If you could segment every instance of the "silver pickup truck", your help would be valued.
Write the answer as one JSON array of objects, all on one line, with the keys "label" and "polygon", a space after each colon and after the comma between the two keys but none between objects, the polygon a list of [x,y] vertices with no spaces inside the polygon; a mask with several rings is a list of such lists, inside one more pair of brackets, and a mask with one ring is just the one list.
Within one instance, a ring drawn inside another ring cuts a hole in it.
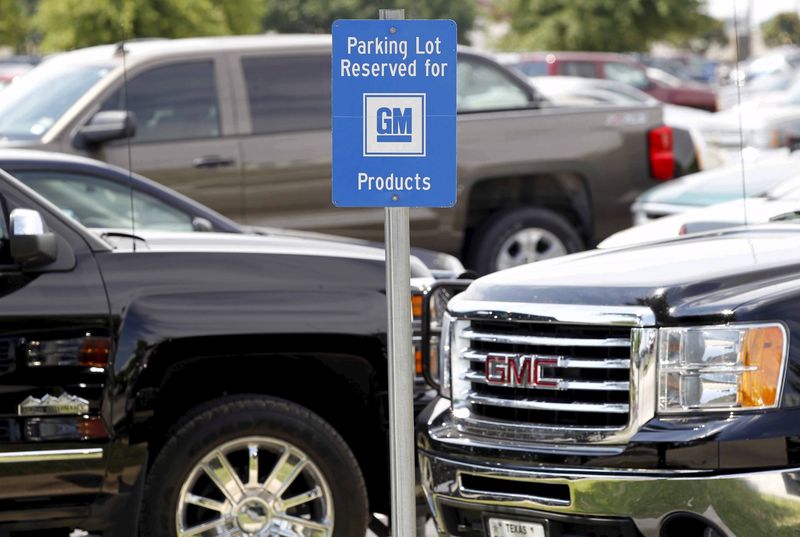
[{"label": "silver pickup truck", "polygon": [[[78,153],[135,170],[245,223],[322,231],[375,240],[383,236],[382,210],[333,208],[330,199],[331,146],[330,131],[330,36],[269,35],[259,36],[137,41],[78,50],[54,56],[6,91],[0,99],[0,145]],[[485,272],[584,249],[631,223],[628,208],[638,193],[674,174],[671,130],[663,126],[659,107],[620,107],[589,109],[539,109],[540,99],[526,81],[489,58],[470,49],[460,49],[458,63],[458,205],[452,209],[415,209],[411,213],[412,244],[460,255],[470,268]]]}]

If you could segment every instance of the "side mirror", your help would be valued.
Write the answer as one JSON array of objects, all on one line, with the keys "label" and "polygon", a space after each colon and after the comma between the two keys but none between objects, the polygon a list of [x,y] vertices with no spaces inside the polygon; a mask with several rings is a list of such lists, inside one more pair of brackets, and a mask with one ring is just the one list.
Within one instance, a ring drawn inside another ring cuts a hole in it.
[{"label": "side mirror", "polygon": [[10,217],[10,253],[15,262],[22,267],[29,268],[44,266],[53,262],[57,259],[57,239],[53,233],[45,232],[44,222],[39,212],[35,210],[18,208],[12,211]]},{"label": "side mirror", "polygon": [[192,220],[192,227],[194,231],[201,232],[210,232],[214,231],[213,225],[208,219],[201,217],[194,217]]},{"label": "side mirror", "polygon": [[125,110],[114,110],[112,111],[102,111],[95,114],[88,123],[79,128],[73,141],[74,145],[78,148],[85,148],[91,146],[96,146],[111,141],[131,137],[135,135],[136,131],[136,123],[135,116],[132,112]]}]

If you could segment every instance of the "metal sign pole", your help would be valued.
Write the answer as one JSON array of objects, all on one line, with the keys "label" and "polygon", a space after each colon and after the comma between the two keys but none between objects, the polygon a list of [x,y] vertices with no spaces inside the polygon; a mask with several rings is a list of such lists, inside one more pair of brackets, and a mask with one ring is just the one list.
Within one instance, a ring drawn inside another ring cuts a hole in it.
[{"label": "metal sign pole", "polygon": [[404,10],[380,10],[380,20],[336,20],[332,25],[332,203],[340,207],[385,207],[388,382],[390,437],[390,458],[392,534],[396,537],[414,537],[416,520],[413,393],[414,387],[414,367],[410,283],[410,244],[409,207],[452,207],[456,200],[456,99],[457,27],[453,20],[405,20]]},{"label": "metal sign pole", "polygon": [[[416,519],[413,396],[412,324],[410,294],[410,232],[408,207],[385,207],[385,220],[386,281],[388,309],[389,393],[391,502],[392,535],[396,537],[414,537]],[[383,20],[401,20],[405,18],[403,9],[381,9],[379,18]]]}]

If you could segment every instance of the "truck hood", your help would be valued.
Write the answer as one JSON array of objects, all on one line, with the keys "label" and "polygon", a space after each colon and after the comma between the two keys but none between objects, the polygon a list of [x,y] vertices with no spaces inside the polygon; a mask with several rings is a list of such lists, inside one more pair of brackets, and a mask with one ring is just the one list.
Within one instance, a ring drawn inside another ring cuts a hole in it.
[{"label": "truck hood", "polygon": [[771,224],[690,236],[669,241],[611,250],[595,250],[498,272],[477,280],[459,299],[494,302],[626,306],[649,306],[655,314],[658,322],[666,324],[690,320],[712,322],[735,320],[736,307],[761,297],[777,284],[800,277],[800,224]]},{"label": "truck hood", "polygon": [[[324,239],[288,235],[258,235],[223,233],[173,232],[136,230],[135,234],[131,234],[131,230],[111,229],[92,229],[93,232],[99,235],[113,246],[115,250],[129,252],[134,249],[143,252],[259,254],[274,255],[292,255],[314,257],[332,257],[370,260],[383,263],[385,258],[383,249],[345,242],[336,242]],[[411,277],[431,277],[431,273],[420,260],[411,256]]]}]

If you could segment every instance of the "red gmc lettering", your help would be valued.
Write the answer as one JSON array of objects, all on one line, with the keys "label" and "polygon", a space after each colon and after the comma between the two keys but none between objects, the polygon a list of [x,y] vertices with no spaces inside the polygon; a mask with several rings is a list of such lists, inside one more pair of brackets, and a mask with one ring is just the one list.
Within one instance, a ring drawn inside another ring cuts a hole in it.
[{"label": "red gmc lettering", "polygon": [[531,385],[532,381],[535,385],[535,372],[533,380],[531,377],[531,363],[529,359],[525,358],[521,359],[522,364],[520,369],[515,359],[511,358],[507,360],[509,361],[508,377],[507,382],[516,386],[520,386]]},{"label": "red gmc lettering", "polygon": [[554,388],[559,388],[559,379],[545,377],[542,373],[544,367],[558,367],[558,358],[522,356],[518,358],[505,356],[490,356],[486,357],[485,378],[488,384],[521,387],[527,386],[531,387]]}]

